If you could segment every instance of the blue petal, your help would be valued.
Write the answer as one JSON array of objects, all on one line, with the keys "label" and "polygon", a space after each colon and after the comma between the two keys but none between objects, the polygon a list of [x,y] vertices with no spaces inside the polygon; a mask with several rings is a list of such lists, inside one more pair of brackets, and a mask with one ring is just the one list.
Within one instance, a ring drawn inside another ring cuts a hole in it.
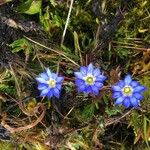
[{"label": "blue petal", "polygon": [[122,80],[121,80],[116,84],[121,88],[123,88],[125,85],[124,81]]},{"label": "blue petal", "polygon": [[48,84],[46,84],[40,83],[38,86],[39,91],[40,90],[43,90],[47,88],[48,88]]},{"label": "blue petal", "polygon": [[133,88],[137,86],[139,86],[139,82],[136,81],[132,81],[130,84]]},{"label": "blue petal", "polygon": [[95,82],[95,84],[94,85],[100,89],[104,86],[103,85],[101,82]]},{"label": "blue petal", "polygon": [[123,102],[123,104],[126,108],[130,107],[131,103],[130,105],[130,98],[128,97],[126,97]]},{"label": "blue petal", "polygon": [[112,98],[115,98],[113,99],[117,98],[122,97],[122,93],[120,92],[114,92],[112,96]]},{"label": "blue petal", "polygon": [[36,79],[39,83],[43,83],[47,84],[47,81],[45,79],[38,77]]},{"label": "blue petal", "polygon": [[134,97],[130,97],[130,99],[132,106],[134,106],[136,109],[138,106],[138,100]]},{"label": "blue petal", "polygon": [[52,74],[52,77],[50,78],[57,80],[55,79],[59,76],[58,75],[54,73],[50,73]]},{"label": "blue petal", "polygon": [[84,75],[86,76],[87,74],[87,67],[83,66],[81,67],[80,68],[80,72]]},{"label": "blue petal", "polygon": [[53,94],[51,90],[47,93],[47,97],[50,98],[54,95]]},{"label": "blue petal", "polygon": [[83,84],[84,85],[78,86],[78,92],[83,92],[85,89],[87,87]]},{"label": "blue petal", "polygon": [[122,90],[119,86],[115,85],[117,86],[113,86],[111,87],[113,91],[121,91]]},{"label": "blue petal", "polygon": [[57,81],[55,82],[59,83],[62,83],[64,79],[63,77],[57,77]]},{"label": "blue petal", "polygon": [[98,95],[99,93],[99,91],[97,87],[93,85],[92,87],[91,85],[92,90],[94,95]]},{"label": "blue petal", "polygon": [[51,90],[48,88],[43,90],[42,91],[40,95],[42,97],[47,95],[47,93]]},{"label": "blue petal", "polygon": [[62,85],[57,83],[56,86],[57,89],[60,90],[61,90]]},{"label": "blue petal", "polygon": [[91,86],[88,86],[86,87],[84,92],[88,94],[91,92],[92,92],[92,90]]},{"label": "blue petal", "polygon": [[48,69],[47,67],[46,72],[49,78],[53,77],[52,76],[52,74],[49,68]]},{"label": "blue petal", "polygon": [[101,75],[100,69],[96,68],[95,70],[94,68],[93,74],[95,77]]},{"label": "blue petal", "polygon": [[76,78],[83,79],[83,76],[81,72],[76,72],[74,73],[76,77]]},{"label": "blue petal", "polygon": [[144,98],[142,94],[138,93],[133,93],[133,95],[136,99],[141,100]]},{"label": "blue petal", "polygon": [[132,80],[131,75],[127,75],[124,80],[125,84],[128,85],[130,84]]},{"label": "blue petal", "polygon": [[103,82],[106,78],[106,76],[100,75],[96,77],[96,81]]},{"label": "blue petal", "polygon": [[76,79],[75,82],[76,85],[79,86],[86,83],[85,82],[85,81],[80,79]]},{"label": "blue petal", "polygon": [[53,91],[54,96],[58,98],[60,97],[60,91],[56,88],[54,88]]},{"label": "blue petal", "polygon": [[49,78],[46,73],[42,73],[40,74],[41,78],[42,78],[46,80],[49,80]]},{"label": "blue petal", "polygon": [[115,102],[116,105],[118,105],[122,103],[124,99],[123,95],[122,97],[117,98]]},{"label": "blue petal", "polygon": [[93,72],[93,68],[94,70],[92,63],[91,63],[87,66],[88,70],[87,73],[88,73],[92,74]]},{"label": "blue petal", "polygon": [[146,87],[142,86],[138,85],[140,86],[138,86],[134,88],[134,92],[142,92],[146,90]]}]

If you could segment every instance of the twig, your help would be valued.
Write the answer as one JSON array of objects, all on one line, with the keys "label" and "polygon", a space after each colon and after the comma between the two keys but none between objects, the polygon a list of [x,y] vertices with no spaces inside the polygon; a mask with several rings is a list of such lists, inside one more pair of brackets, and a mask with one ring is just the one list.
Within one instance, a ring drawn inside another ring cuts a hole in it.
[{"label": "twig", "polygon": [[150,48],[142,48],[129,46],[114,46],[112,47],[120,48],[124,48],[137,50],[142,51],[149,51],[150,49]]},{"label": "twig", "polygon": [[45,106],[41,103],[40,102],[36,108],[37,109],[39,109],[41,106],[42,112],[41,114],[38,118],[38,119],[30,124],[28,124],[28,125],[16,128],[11,127],[11,126],[6,123],[6,119],[7,115],[6,114],[4,115],[3,116],[2,120],[1,125],[5,127],[3,128],[5,128],[12,133],[17,132],[18,132],[29,129],[33,128],[35,126],[40,122],[41,122],[44,117],[46,111]]},{"label": "twig", "polygon": [[60,64],[59,60],[57,64],[57,69],[56,73],[58,74],[59,72]]},{"label": "twig", "polygon": [[128,111],[120,117],[112,118],[110,121],[110,119],[106,121],[105,126],[106,127],[110,125],[118,122],[122,119],[124,118],[131,113],[133,109],[132,109]]},{"label": "twig", "polygon": [[16,76],[14,71],[10,62],[9,61],[9,66],[11,70],[10,72],[13,76],[16,84],[17,92],[18,96],[20,97],[21,90],[19,84],[19,83]]},{"label": "twig", "polygon": [[57,113],[63,118],[65,118],[65,117],[59,110],[54,101],[51,102],[53,102],[53,106]]},{"label": "twig", "polygon": [[64,40],[66,32],[68,25],[71,13],[73,6],[73,4],[74,0],[71,0],[71,2],[68,14],[65,26],[62,37],[61,41],[61,45],[63,45]]},{"label": "twig", "polygon": [[74,64],[75,65],[79,67],[80,67],[77,63],[65,55],[66,54],[62,52],[48,47],[37,42],[25,36],[24,37],[35,44],[36,44],[44,48],[56,53],[64,57]]},{"label": "twig", "polygon": [[68,115],[73,111],[74,107],[72,107],[64,118],[64,119],[68,118]]}]

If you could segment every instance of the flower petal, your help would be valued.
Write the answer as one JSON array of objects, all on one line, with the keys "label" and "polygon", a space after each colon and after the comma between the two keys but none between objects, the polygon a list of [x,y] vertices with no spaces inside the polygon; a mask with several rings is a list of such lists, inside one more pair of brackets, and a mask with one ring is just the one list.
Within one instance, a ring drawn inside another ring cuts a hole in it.
[{"label": "flower petal", "polygon": [[83,92],[85,89],[87,87],[83,84],[84,85],[78,86],[78,92]]},{"label": "flower petal", "polygon": [[87,74],[87,67],[83,66],[81,67],[80,68],[80,72],[84,75],[86,76]]},{"label": "flower petal", "polygon": [[117,98],[117,100],[115,102],[116,105],[118,105],[122,103],[124,99],[123,95],[122,97]]},{"label": "flower petal", "polygon": [[40,77],[46,80],[49,80],[49,78],[46,73],[42,73],[38,76],[42,76]]},{"label": "flower petal", "polygon": [[76,78],[83,79],[83,76],[81,72],[76,72],[74,73],[76,77]]},{"label": "flower petal", "polygon": [[88,71],[87,69],[87,73],[93,74],[93,68],[94,70],[92,63],[90,63],[87,67]]},{"label": "flower petal", "polygon": [[43,90],[47,88],[48,88],[48,84],[46,84],[40,83],[38,86],[38,90]]},{"label": "flower petal", "polygon": [[136,99],[141,100],[144,98],[142,94],[138,93],[133,93],[133,95]]},{"label": "flower petal", "polygon": [[143,86],[140,85],[134,88],[134,92],[144,92],[147,88]]},{"label": "flower petal", "polygon": [[46,72],[49,78],[53,77],[52,76],[52,74],[49,68],[48,69],[47,67]]},{"label": "flower petal", "polygon": [[57,77],[56,83],[57,82],[58,83],[62,83],[64,79],[64,77]]},{"label": "flower petal", "polygon": [[84,82],[86,81],[84,81],[80,79],[76,79],[75,82],[76,85],[79,86],[86,83]]},{"label": "flower petal", "polygon": [[53,91],[54,96],[58,98],[60,97],[60,91],[56,88],[54,88]]},{"label": "flower petal", "polygon": [[38,77],[36,79],[39,83],[43,83],[47,84],[47,81],[45,79]]},{"label": "flower petal", "polygon": [[132,81],[130,84],[133,88],[139,85],[139,82],[135,81]]},{"label": "flower petal", "polygon": [[95,84],[94,85],[100,89],[104,86],[103,85],[101,82],[95,82]]},{"label": "flower petal", "polygon": [[121,80],[116,84],[121,88],[123,88],[125,86],[125,82],[122,80]]},{"label": "flower petal", "polygon": [[52,79],[56,80],[58,76],[56,73],[51,73],[52,75]]},{"label": "flower petal", "polygon": [[96,81],[103,82],[106,78],[106,76],[102,75],[100,75],[96,77]]},{"label": "flower petal", "polygon": [[100,69],[96,68],[95,70],[94,68],[93,74],[95,77],[101,75]]},{"label": "flower petal", "polygon": [[88,94],[91,92],[92,92],[92,90],[91,86],[88,86],[86,87],[84,92]]},{"label": "flower petal", "polygon": [[93,85],[92,87],[91,85],[92,90],[94,95],[98,95],[99,93],[99,91],[97,87]]},{"label": "flower petal", "polygon": [[42,97],[47,95],[47,93],[51,90],[48,88],[43,90],[42,91],[40,95]]},{"label": "flower petal", "polygon": [[126,108],[130,107],[131,103],[130,105],[130,98],[128,97],[126,97],[123,102],[123,104]]},{"label": "flower petal", "polygon": [[128,85],[130,84],[132,80],[131,75],[126,75],[125,79],[124,80],[125,84]]},{"label": "flower petal", "polygon": [[134,106],[136,109],[138,106],[138,100],[134,97],[130,97],[130,99],[132,106]]},{"label": "flower petal", "polygon": [[47,97],[50,98],[54,95],[53,94],[51,90],[47,93]]},{"label": "flower petal", "polygon": [[58,84],[57,82],[56,87],[58,90],[61,90],[62,86],[62,84]]},{"label": "flower petal", "polygon": [[114,92],[112,96],[112,98],[115,98],[113,99],[117,98],[122,97],[122,93],[120,92]]},{"label": "flower petal", "polygon": [[121,91],[122,89],[118,86],[116,85],[111,87],[113,91]]}]

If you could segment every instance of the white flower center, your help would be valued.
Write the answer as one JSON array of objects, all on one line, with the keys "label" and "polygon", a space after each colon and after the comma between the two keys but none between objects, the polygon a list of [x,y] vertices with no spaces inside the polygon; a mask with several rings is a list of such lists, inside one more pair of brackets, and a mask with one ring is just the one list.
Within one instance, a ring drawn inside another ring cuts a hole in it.
[{"label": "white flower center", "polygon": [[133,91],[133,88],[130,86],[125,86],[122,90],[122,91],[125,96],[129,96],[132,95]]},{"label": "white flower center", "polygon": [[84,76],[84,79],[86,83],[86,84],[91,85],[93,85],[95,82],[95,78],[92,74],[88,74],[85,78]]},{"label": "white flower center", "polygon": [[54,88],[56,85],[56,81],[53,79],[49,79],[48,81],[48,85],[52,88]]}]

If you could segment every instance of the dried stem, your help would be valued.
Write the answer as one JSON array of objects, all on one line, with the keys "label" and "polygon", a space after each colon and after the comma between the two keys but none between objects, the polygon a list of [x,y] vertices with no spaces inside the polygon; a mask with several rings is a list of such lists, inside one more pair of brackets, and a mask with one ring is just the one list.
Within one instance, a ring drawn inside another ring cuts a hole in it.
[{"label": "dried stem", "polygon": [[73,6],[73,4],[74,0],[71,0],[71,2],[68,14],[65,26],[62,37],[61,41],[61,45],[63,45],[64,40],[66,32],[68,25],[71,13]]}]

